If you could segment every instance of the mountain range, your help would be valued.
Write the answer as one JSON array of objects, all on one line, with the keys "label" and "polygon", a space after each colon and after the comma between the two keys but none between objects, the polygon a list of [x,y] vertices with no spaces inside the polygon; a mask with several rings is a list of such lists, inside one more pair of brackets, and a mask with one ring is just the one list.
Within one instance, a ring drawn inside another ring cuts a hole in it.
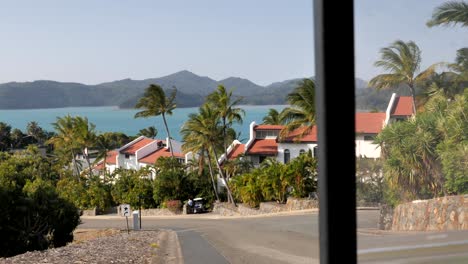
[{"label": "mountain range", "polygon": [[[177,90],[176,102],[178,107],[192,107],[201,105],[208,94],[215,90],[218,85],[222,84],[228,89],[234,88],[233,95],[243,97],[242,104],[249,105],[265,105],[286,104],[286,95],[292,91],[303,78],[297,78],[273,83],[266,86],[258,85],[247,79],[236,77],[231,77],[218,81],[205,76],[200,76],[189,71],[185,70],[173,74],[157,78],[139,80],[125,79],[93,85],[88,85],[79,83],[61,82],[42,80],[30,82],[12,82],[0,84],[0,109],[25,109],[93,106],[118,106],[122,108],[133,108],[138,100],[150,84],[158,84],[166,90],[176,86]],[[364,80],[356,79],[356,88],[364,88],[367,84]]]}]

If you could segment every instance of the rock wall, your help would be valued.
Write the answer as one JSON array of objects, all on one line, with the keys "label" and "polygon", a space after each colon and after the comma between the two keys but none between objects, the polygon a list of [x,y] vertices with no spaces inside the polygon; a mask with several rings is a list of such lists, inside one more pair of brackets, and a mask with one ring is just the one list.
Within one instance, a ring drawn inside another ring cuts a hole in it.
[{"label": "rock wall", "polygon": [[182,212],[181,210],[176,212],[174,212],[166,208],[162,208],[164,209],[142,209],[141,212],[141,216],[167,216],[178,215],[182,214]]},{"label": "rock wall", "polygon": [[275,213],[289,211],[301,210],[312,209],[318,208],[318,201],[316,200],[304,198],[305,199],[288,198],[286,204],[281,204],[274,202],[268,202],[260,203],[259,208],[252,208],[246,205],[242,204],[238,204],[238,208],[233,205],[226,203],[215,203],[214,207],[212,212],[224,216],[236,216],[243,215],[241,216]]},{"label": "rock wall", "polygon": [[434,231],[457,230],[468,230],[468,195],[462,195],[458,196],[450,196],[432,199],[430,200],[419,200],[399,205],[394,210],[392,225],[392,230],[397,231]]}]

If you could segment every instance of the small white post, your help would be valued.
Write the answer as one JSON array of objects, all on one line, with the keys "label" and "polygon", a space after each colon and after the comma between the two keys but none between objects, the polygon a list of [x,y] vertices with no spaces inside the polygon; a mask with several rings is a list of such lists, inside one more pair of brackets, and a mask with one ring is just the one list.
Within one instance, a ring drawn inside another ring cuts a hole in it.
[{"label": "small white post", "polygon": [[140,230],[139,225],[139,213],[136,209],[136,211],[133,211],[133,229],[136,230]]}]

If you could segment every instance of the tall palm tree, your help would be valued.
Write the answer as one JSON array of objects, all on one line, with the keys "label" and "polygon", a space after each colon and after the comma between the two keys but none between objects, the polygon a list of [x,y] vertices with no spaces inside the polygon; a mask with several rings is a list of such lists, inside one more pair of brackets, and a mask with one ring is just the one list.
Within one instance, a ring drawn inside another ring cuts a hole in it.
[{"label": "tall palm tree", "polygon": [[434,64],[423,71],[419,73],[421,62],[421,52],[418,46],[412,41],[406,42],[398,40],[388,47],[383,48],[380,50],[381,56],[381,60],[376,61],[374,65],[382,68],[389,73],[387,73],[378,75],[370,80],[369,86],[379,89],[394,88],[405,84],[408,88],[413,101],[413,110],[416,115],[416,109],[415,90],[418,83],[420,83],[435,73],[435,69],[440,64]]},{"label": "tall palm tree", "polygon": [[174,157],[172,142],[166,119],[166,115],[172,115],[172,112],[176,107],[175,99],[177,90],[176,90],[175,86],[168,98],[162,88],[162,87],[156,84],[151,84],[145,91],[144,95],[138,101],[135,107],[146,109],[135,114],[135,118],[157,116],[161,115],[162,116],[168,139],[169,139],[169,145],[172,157]]},{"label": "tall palm tree", "polygon": [[213,189],[216,196],[217,200],[219,200],[219,196],[216,187],[212,165],[212,159],[209,151],[211,147],[210,137],[206,135],[205,125],[206,127],[209,120],[203,120],[204,117],[200,114],[196,114],[192,113],[182,127],[181,132],[182,137],[183,141],[182,149],[186,152],[192,151],[191,152],[199,154],[199,175],[201,175],[205,164],[205,154],[208,159],[208,166],[211,178]]},{"label": "tall palm tree", "polygon": [[73,120],[73,133],[74,139],[80,148],[83,155],[87,163],[90,176],[94,176],[93,175],[91,164],[89,156],[89,149],[95,144],[96,140],[95,126],[92,122],[91,124],[86,117],[77,116]]},{"label": "tall palm tree", "polygon": [[264,117],[263,118],[263,124],[270,125],[281,125],[280,114],[276,109],[270,108],[267,115]]},{"label": "tall palm tree", "polygon": [[154,139],[157,135],[158,134],[158,130],[153,126],[149,126],[149,127],[139,130],[139,133],[137,135],[143,136]]},{"label": "tall palm tree", "polygon": [[[199,140],[198,148],[206,148],[205,150],[208,154],[208,158],[211,159],[210,152],[212,152],[220,175],[225,182],[229,201],[235,203],[230,189],[227,183],[228,181],[222,168],[219,162],[218,155],[219,148],[218,143],[224,142],[223,127],[220,123],[219,114],[209,104],[205,104],[199,108],[199,114],[190,114],[188,120],[184,125],[181,132],[186,140],[189,136],[189,142]],[[184,148],[189,149],[190,147],[186,142]],[[213,185],[215,180],[212,177]],[[196,150],[195,146],[194,150]]]},{"label": "tall palm tree", "polygon": [[74,129],[74,118],[69,115],[62,117],[57,117],[56,122],[52,123],[52,125],[57,133],[47,141],[46,144],[53,144],[56,151],[63,151],[72,155],[72,162],[74,169],[78,176],[78,180],[81,172],[76,159],[76,155],[79,150],[77,143],[74,137],[75,134]]},{"label": "tall palm tree", "polygon": [[441,25],[447,26],[451,24],[455,25],[460,24],[465,27],[468,26],[468,3],[463,1],[449,1],[442,4],[435,9],[432,15],[432,18],[427,22],[427,26],[430,27]]},{"label": "tall palm tree", "polygon": [[217,90],[210,94],[207,98],[208,102],[214,109],[217,113],[222,123],[222,128],[224,140],[224,149],[225,157],[227,157],[227,143],[226,130],[235,122],[242,124],[242,119],[245,115],[245,111],[243,109],[235,107],[237,105],[241,102],[242,98],[240,97],[233,100],[233,89],[227,91],[223,85],[218,85]]},{"label": "tall palm tree", "polygon": [[280,133],[283,135],[290,131],[302,126],[306,126],[306,128],[303,132],[305,135],[315,124],[316,119],[315,98],[315,82],[311,79],[304,78],[299,84],[292,92],[287,95],[287,101],[291,106],[286,108],[281,112],[280,117],[280,121],[286,125],[286,128]]}]

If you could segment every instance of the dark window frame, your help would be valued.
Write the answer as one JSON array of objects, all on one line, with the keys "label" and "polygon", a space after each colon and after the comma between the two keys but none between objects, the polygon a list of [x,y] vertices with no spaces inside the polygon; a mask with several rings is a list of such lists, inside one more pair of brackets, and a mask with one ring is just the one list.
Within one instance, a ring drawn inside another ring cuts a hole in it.
[{"label": "dark window frame", "polygon": [[285,164],[289,163],[289,162],[291,158],[291,153],[289,149],[285,149],[284,152],[284,162]]}]

